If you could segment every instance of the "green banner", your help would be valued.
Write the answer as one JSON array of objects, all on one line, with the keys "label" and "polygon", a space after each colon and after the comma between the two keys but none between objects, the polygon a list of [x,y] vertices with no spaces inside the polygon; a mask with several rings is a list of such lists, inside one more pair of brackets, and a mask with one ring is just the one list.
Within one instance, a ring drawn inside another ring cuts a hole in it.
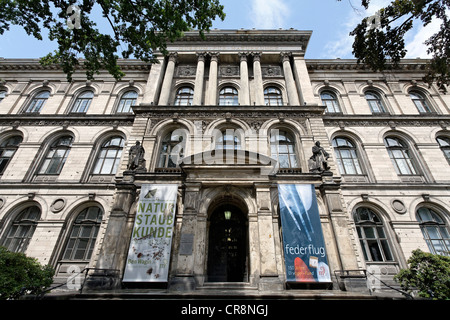
[{"label": "green banner", "polygon": [[178,185],[168,185],[146,184],[141,186],[141,191],[139,200],[127,258],[123,282],[167,282],[168,276],[173,230],[173,226],[175,217]]}]

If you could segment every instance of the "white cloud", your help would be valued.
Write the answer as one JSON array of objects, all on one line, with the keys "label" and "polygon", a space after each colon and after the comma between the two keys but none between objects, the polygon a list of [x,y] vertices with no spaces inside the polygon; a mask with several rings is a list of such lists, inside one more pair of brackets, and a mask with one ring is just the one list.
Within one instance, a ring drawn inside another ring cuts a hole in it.
[{"label": "white cloud", "polygon": [[[426,26],[420,25],[420,27],[417,27],[417,32],[412,36],[410,41],[406,40],[405,47],[407,51],[405,58],[432,58],[427,52],[427,46],[423,43],[427,40],[434,34],[439,31],[442,20],[436,19]],[[421,20],[416,23],[421,24]]]},{"label": "white cloud", "polygon": [[289,16],[290,12],[288,5],[282,0],[252,0],[251,5],[250,18],[254,28],[261,29],[277,29],[283,27]]},{"label": "white cloud", "polygon": [[334,35],[335,39],[327,42],[324,47],[322,58],[354,58],[352,54],[352,45],[354,40],[355,39],[348,34],[365,18],[373,15],[380,9],[387,6],[392,0],[372,0],[368,9],[366,10],[361,6],[357,6],[352,2],[353,7],[349,5],[349,10],[346,16],[342,20],[341,26],[337,26],[336,30],[341,30],[337,33],[333,34],[330,33],[330,37]]}]

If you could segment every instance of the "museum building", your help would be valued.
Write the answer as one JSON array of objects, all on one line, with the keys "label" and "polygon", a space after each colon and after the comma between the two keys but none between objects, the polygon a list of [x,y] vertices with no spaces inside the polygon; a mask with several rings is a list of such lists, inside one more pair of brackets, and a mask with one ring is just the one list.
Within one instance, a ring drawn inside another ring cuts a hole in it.
[{"label": "museum building", "polygon": [[88,81],[81,66],[70,83],[59,66],[42,66],[37,59],[0,59],[0,245],[55,267],[55,285],[61,284],[60,290],[78,290],[80,281],[85,289],[160,288],[180,292],[221,289],[266,292],[309,289],[379,292],[397,287],[392,276],[405,267],[413,249],[449,256],[450,192],[450,96],[423,82],[427,59],[406,59],[390,71],[375,72],[351,59],[304,59],[312,31],[281,30],[212,30],[202,39],[197,32],[187,32],[182,39],[168,44],[168,55],[157,54],[158,63],[150,64],[135,60],[119,60],[126,76],[118,82],[105,71]]}]

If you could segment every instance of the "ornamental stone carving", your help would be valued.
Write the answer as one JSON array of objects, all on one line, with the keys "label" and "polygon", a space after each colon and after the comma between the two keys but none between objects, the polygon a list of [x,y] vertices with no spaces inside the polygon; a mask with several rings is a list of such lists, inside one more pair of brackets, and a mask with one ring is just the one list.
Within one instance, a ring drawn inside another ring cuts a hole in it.
[{"label": "ornamental stone carving", "polygon": [[179,77],[195,77],[196,73],[196,66],[187,65],[177,66],[176,76]]},{"label": "ornamental stone carving", "polygon": [[280,66],[263,66],[261,67],[262,75],[265,77],[282,77],[282,70]]},{"label": "ornamental stone carving", "polygon": [[219,75],[223,77],[232,77],[239,76],[240,74],[239,70],[239,66],[229,65],[225,66],[220,66],[219,69]]}]

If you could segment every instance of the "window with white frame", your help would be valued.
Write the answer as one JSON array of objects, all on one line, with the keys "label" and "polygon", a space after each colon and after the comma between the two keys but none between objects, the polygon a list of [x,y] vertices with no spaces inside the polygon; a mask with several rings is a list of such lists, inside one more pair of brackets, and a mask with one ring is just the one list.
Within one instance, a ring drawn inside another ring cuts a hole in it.
[{"label": "window with white frame", "polygon": [[7,166],[13,157],[23,139],[22,136],[16,135],[6,139],[0,143],[0,175],[3,174]]},{"label": "window with white frame", "polygon": [[329,113],[340,113],[341,109],[336,95],[332,92],[328,91],[323,91],[320,96],[323,103],[326,107],[326,112]]},{"label": "window with white frame", "polygon": [[181,128],[176,130],[172,131],[165,136],[162,141],[161,146],[158,163],[158,168],[174,168],[179,167],[180,160],[183,159],[186,140],[186,137]]},{"label": "window with white frame", "polygon": [[298,168],[299,166],[295,149],[295,141],[293,135],[286,131],[282,130],[272,130],[270,140],[271,153],[271,157],[278,161],[279,168]]},{"label": "window with white frame", "polygon": [[270,106],[282,106],[283,104],[283,100],[281,91],[277,88],[275,87],[266,87],[268,88],[264,89],[264,93],[265,105]]},{"label": "window with white frame", "polygon": [[50,146],[44,159],[38,172],[38,174],[47,175],[58,175],[61,171],[66,161],[70,151],[72,144],[73,138],[70,136],[64,136],[55,140]]},{"label": "window with white frame", "polygon": [[6,248],[10,251],[15,252],[25,252],[34,233],[37,223],[40,218],[41,214],[40,208],[36,206],[29,206],[21,211],[16,217],[9,228],[5,237],[1,245]]},{"label": "window with white frame", "polygon": [[333,145],[339,170],[341,174],[356,175],[361,175],[363,174],[357,152],[357,148],[351,140],[345,137],[337,137],[333,139],[332,144]]},{"label": "window with white frame", "polygon": [[379,94],[373,91],[367,91],[365,94],[366,101],[367,101],[369,106],[372,113],[386,113],[387,111]]},{"label": "window with white frame", "polygon": [[440,136],[436,138],[436,139],[443,153],[449,164],[450,164],[450,138],[445,136]]},{"label": "window with white frame", "polygon": [[429,106],[423,94],[414,91],[409,93],[411,99],[420,113],[428,113],[432,112],[432,110]]},{"label": "window with white frame", "polygon": [[138,95],[136,91],[132,90],[125,92],[120,98],[116,113],[130,113],[132,112],[132,108],[136,103]]},{"label": "window with white frame", "polygon": [[371,262],[375,261],[382,262],[394,260],[390,247],[389,242],[383,223],[375,212],[371,209],[367,207],[358,207],[354,213],[354,219],[360,243],[364,256],[365,260]]},{"label": "window with white frame", "polygon": [[86,113],[88,110],[92,100],[95,94],[91,91],[84,91],[78,95],[70,111],[72,113]]},{"label": "window with white frame", "polygon": [[422,207],[417,210],[416,216],[419,223],[420,227],[425,240],[431,253],[441,255],[450,256],[450,239],[449,232],[447,226],[445,222],[441,217],[435,210],[426,207]]},{"label": "window with white frame", "polygon": [[227,129],[222,129],[219,134],[217,134],[215,141],[215,149],[238,150],[242,149],[242,145],[241,145],[243,138],[243,136],[241,130],[232,128],[225,128]]},{"label": "window with white frame", "polygon": [[384,140],[388,152],[396,171],[397,175],[414,175],[418,174],[412,159],[411,152],[407,144],[399,138],[395,137],[386,137]]},{"label": "window with white frame", "polygon": [[42,109],[42,108],[49,97],[51,92],[47,91],[42,91],[33,96],[33,97],[28,105],[24,111],[24,113],[39,113]]},{"label": "window with white frame", "polygon": [[193,101],[194,91],[191,87],[187,86],[178,89],[176,95],[174,103],[174,105],[181,106],[188,106],[192,105]]},{"label": "window with white frame", "polygon": [[61,260],[70,261],[88,261],[91,257],[102,220],[103,214],[103,210],[96,206],[91,206],[81,211],[77,216],[71,227]]},{"label": "window with white frame", "polygon": [[232,105],[234,106],[239,105],[238,96],[238,91],[233,87],[223,87],[219,92],[219,105],[224,106],[228,105]]},{"label": "window with white frame", "polygon": [[95,175],[111,175],[116,173],[120,162],[124,145],[124,139],[119,136],[115,136],[110,138],[102,144],[97,156],[95,164],[92,173]]}]

